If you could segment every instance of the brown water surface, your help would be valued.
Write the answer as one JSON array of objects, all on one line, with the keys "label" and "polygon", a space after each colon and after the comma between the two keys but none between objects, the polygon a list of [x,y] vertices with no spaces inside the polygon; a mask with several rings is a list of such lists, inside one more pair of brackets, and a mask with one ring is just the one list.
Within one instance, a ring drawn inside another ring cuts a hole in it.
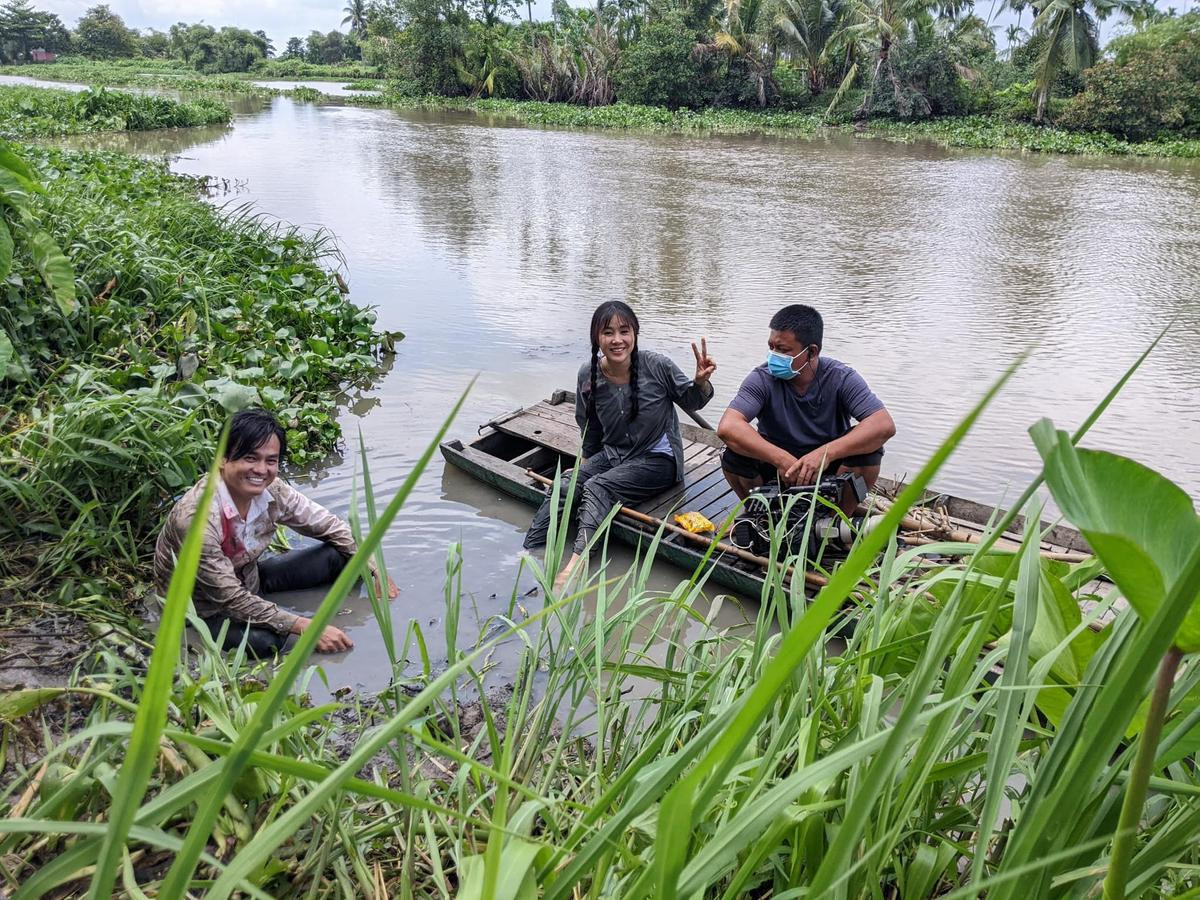
[{"label": "brown water surface", "polygon": [[[589,312],[601,299],[626,298],[642,317],[642,345],[663,351],[688,368],[691,340],[705,336],[719,365],[709,417],[715,421],[747,371],[764,357],[768,318],[786,302],[811,302],[826,316],[825,352],[858,368],[890,408],[900,428],[884,459],[889,475],[915,471],[995,378],[1025,349],[1033,353],[938,479],[941,489],[991,503],[1016,495],[1038,469],[1026,429],[1044,415],[1063,428],[1075,428],[1121,373],[1172,319],[1175,326],[1087,441],[1135,457],[1200,495],[1200,362],[1200,167],[1197,163],[948,151],[930,143],[898,144],[840,135],[814,140],[756,136],[676,136],[527,128],[466,114],[300,104],[278,97],[222,133],[177,131],[175,170],[218,177],[240,187],[229,202],[251,201],[272,217],[331,230],[339,239],[355,301],[378,306],[381,326],[408,334],[379,387],[356,397],[341,418],[351,449],[362,431],[377,492],[390,497],[472,376],[481,376],[451,434],[467,439],[485,420],[569,386],[586,354]],[[415,615],[427,631],[438,631],[447,544],[463,543],[464,586],[481,619],[506,607],[517,571],[516,554],[531,511],[443,465],[436,459],[387,538],[387,558],[403,594],[393,607],[399,628]],[[364,597],[342,619],[359,647],[328,666],[331,681],[377,686],[387,671]],[[347,507],[356,453],[308,476],[310,493],[336,510]],[[107,137],[111,149],[164,151],[163,135]],[[664,590],[680,575],[669,568],[655,575]]]}]

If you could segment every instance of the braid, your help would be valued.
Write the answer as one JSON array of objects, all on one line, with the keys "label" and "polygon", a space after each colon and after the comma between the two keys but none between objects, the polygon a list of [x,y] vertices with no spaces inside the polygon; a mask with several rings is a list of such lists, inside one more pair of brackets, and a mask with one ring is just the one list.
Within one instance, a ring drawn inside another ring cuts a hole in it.
[{"label": "braid", "polygon": [[590,393],[588,399],[588,412],[589,416],[595,415],[596,411],[596,403],[598,360],[599,347],[597,342],[593,340],[592,347],[590,373]]},{"label": "braid", "polygon": [[636,419],[638,412],[638,395],[637,391],[638,381],[638,351],[635,343],[631,357],[631,365],[630,382],[631,396],[630,421]]}]

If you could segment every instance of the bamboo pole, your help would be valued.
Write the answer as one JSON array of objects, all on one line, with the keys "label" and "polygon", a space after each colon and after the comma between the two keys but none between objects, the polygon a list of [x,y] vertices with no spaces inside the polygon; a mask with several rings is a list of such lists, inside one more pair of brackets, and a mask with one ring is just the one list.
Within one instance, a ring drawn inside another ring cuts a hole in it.
[{"label": "bamboo pole", "polygon": [[[906,531],[932,533],[937,537],[925,537],[921,535],[900,535],[900,540],[916,545],[921,545],[943,541],[980,544],[983,537],[978,533],[934,521],[919,514],[910,514],[902,518],[900,527]],[[1079,563],[1091,559],[1091,555],[1076,552],[1040,550],[1042,558],[1072,563]],[[1001,537],[996,541],[995,546],[1001,549],[1016,551],[1020,549],[1020,543]],[[876,508],[885,511],[893,505],[891,500],[877,497],[873,502]]]},{"label": "bamboo pole", "polygon": [[[724,542],[696,534],[672,523],[649,515],[626,506],[620,506],[620,513],[642,523],[667,530],[706,548],[712,546],[718,551],[732,555],[744,561],[766,567],[770,565],[770,560]],[[803,571],[805,583],[817,587],[823,587],[828,583],[828,579],[814,572]],[[531,469],[527,469],[526,474],[541,485],[549,487],[553,484],[553,480]],[[785,572],[789,576],[794,576],[794,567],[788,567]]]}]

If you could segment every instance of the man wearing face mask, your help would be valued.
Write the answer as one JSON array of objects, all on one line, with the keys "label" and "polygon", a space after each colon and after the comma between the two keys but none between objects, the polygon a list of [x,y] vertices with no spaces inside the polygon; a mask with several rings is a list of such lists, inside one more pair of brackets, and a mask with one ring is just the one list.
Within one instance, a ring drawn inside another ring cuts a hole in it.
[{"label": "man wearing face mask", "polygon": [[783,486],[815,483],[820,473],[856,472],[872,487],[879,473],[884,444],[896,433],[892,417],[858,372],[836,359],[820,356],[824,322],[814,308],[796,303],[783,308],[771,318],[767,361],[750,372],[719,422],[718,433],[727,446],[722,457],[723,474],[740,499],[773,477]]}]

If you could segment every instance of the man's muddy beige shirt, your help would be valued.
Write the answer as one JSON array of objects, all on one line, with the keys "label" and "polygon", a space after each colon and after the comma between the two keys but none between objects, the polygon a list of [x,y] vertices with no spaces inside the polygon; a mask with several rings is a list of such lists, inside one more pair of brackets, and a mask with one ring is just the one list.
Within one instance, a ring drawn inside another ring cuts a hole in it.
[{"label": "man's muddy beige shirt", "polygon": [[[357,550],[348,523],[278,479],[253,501],[245,521],[237,511],[223,483],[219,483],[209,510],[193,596],[196,611],[202,618],[220,614],[287,635],[298,617],[259,596],[260,587],[257,560],[268,547],[278,524],[330,544],[348,557]],[[207,475],[176,502],[157,540],[154,562],[154,578],[157,591],[165,597],[177,557],[204,490]]]}]

